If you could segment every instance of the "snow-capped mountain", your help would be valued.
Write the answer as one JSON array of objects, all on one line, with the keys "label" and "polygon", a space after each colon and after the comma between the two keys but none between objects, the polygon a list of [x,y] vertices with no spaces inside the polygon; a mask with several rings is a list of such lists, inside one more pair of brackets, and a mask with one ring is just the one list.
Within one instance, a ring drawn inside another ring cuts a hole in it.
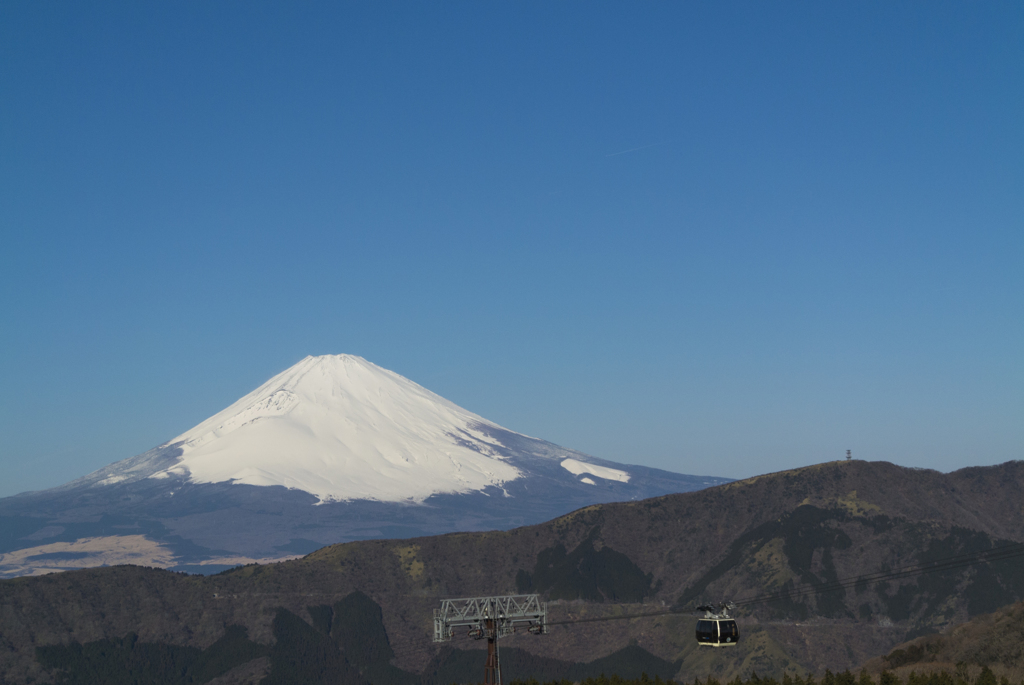
[{"label": "snow-capped mountain", "polygon": [[16,518],[25,535],[7,535],[0,551],[0,576],[87,564],[100,540],[108,540],[124,561],[126,540],[134,535],[140,563],[210,571],[255,559],[272,559],[347,540],[509,527],[542,521],[592,503],[643,498],[701,488],[728,480],[685,476],[655,469],[613,463],[508,430],[460,407],[401,376],[353,355],[307,357],[223,410],[165,444],[54,489],[0,500],[0,526]]},{"label": "snow-capped mountain", "polygon": [[[325,501],[365,499],[387,502],[421,502],[433,494],[477,491],[518,478],[523,474],[500,455],[501,445],[481,430],[502,428],[463,409],[407,379],[354,355],[307,357],[219,413],[156,449],[181,451],[172,466],[145,475],[150,478],[185,477],[191,483],[233,483],[266,486],[278,485],[307,492]],[[115,463],[101,482],[114,482],[134,476]]]}]

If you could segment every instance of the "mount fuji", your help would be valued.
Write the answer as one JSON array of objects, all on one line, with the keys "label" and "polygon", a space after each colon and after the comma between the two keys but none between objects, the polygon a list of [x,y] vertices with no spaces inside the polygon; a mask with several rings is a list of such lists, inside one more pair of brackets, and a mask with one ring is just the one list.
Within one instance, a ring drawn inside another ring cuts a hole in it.
[{"label": "mount fuji", "polygon": [[543,521],[587,505],[689,491],[724,483],[730,479],[682,475],[651,468],[613,463],[506,429],[464,409],[409,380],[355,355],[309,356],[187,432],[143,454],[113,464],[57,488],[0,499],[0,578],[119,563],[133,563],[208,573],[244,563],[267,561],[305,554],[324,545],[354,540],[509,528]]}]

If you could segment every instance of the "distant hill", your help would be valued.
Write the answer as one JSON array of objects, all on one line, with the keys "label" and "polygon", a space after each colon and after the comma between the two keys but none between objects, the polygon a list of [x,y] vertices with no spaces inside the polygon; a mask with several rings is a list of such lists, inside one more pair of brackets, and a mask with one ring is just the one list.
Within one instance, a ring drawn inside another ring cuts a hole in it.
[{"label": "distant hill", "polygon": [[[879,584],[857,583],[839,592],[799,594],[799,587],[985,550],[1024,539],[1024,461],[944,473],[851,460],[762,476],[701,491],[630,502],[590,506],[542,524],[502,532],[460,533],[404,540],[372,540],[332,546],[291,562],[243,567],[206,578],[135,567],[93,569],[0,582],[0,676],[15,682],[53,678],[52,666],[66,655],[35,652],[40,647],[103,642],[89,653],[131,655],[126,644],[189,665],[223,639],[244,656],[259,651],[239,637],[272,652],[282,636],[301,633],[319,645],[308,659],[337,671],[346,662],[359,673],[358,661],[327,627],[327,614],[358,591],[379,608],[381,629],[373,650],[392,649],[394,656],[376,660],[374,668],[397,668],[373,679],[381,685],[408,677],[423,683],[475,658],[430,643],[432,611],[440,598],[537,591],[548,600],[552,622],[664,610],[705,601],[740,600],[780,590],[783,600],[754,605],[740,612],[741,645],[729,651],[697,648],[693,636],[695,617],[681,614],[554,626],[547,636],[515,635],[502,643],[522,676],[567,673],[602,660],[672,666],[679,679],[817,673],[854,668],[904,642],[1024,599],[1024,566],[1020,558],[965,566]],[[246,668],[276,668],[273,653],[266,652]],[[482,644],[461,637],[450,648],[477,651]],[[336,641],[331,648],[309,630]]]},{"label": "distant hill", "polygon": [[911,671],[919,674],[945,671],[951,674],[960,674],[962,680],[974,680],[983,668],[988,667],[996,677],[1005,678],[1012,683],[1024,682],[1024,602],[1018,602],[991,613],[979,616],[942,633],[923,636],[900,645],[887,654],[867,662],[864,667],[872,674],[887,670],[905,680]]}]

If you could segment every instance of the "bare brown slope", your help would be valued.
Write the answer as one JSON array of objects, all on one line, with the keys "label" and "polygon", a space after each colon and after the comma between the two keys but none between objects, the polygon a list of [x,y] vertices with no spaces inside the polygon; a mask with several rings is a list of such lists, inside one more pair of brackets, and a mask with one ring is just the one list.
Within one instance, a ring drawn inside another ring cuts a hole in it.
[{"label": "bare brown slope", "polygon": [[1024,681],[1024,602],[1018,602],[993,613],[977,617],[944,633],[924,636],[900,645],[886,655],[870,660],[864,667],[874,674],[888,669],[903,677],[912,670],[921,673],[944,670],[951,673],[966,672],[972,677],[986,665],[999,677],[1005,676],[1012,682]]},{"label": "bare brown slope", "polygon": [[1022,461],[1014,461],[990,467],[972,467],[953,472],[947,478],[954,493],[962,500],[974,503],[969,508],[976,520],[970,527],[987,530],[998,536],[1014,539],[1024,538],[1024,483],[1021,478]]},{"label": "bare brown slope", "polygon": [[[208,579],[125,566],[0,582],[0,678],[46,677],[32,659],[34,646],[137,634],[144,640],[205,647],[218,638],[228,624],[244,625],[253,639],[269,642],[273,608],[281,606],[306,617],[307,607],[332,602],[358,589],[378,602],[400,666],[420,669],[436,650],[430,642],[431,614],[438,598],[538,590],[552,601],[552,619],[644,611],[704,599],[740,599],[803,583],[857,576],[940,555],[987,548],[1001,540],[1024,541],[1020,509],[1024,487],[1024,461],[948,474],[901,468],[888,463],[838,462],[763,476],[703,491],[634,502],[589,507],[544,524],[503,532],[455,534],[407,540],[369,541],[332,546],[290,563],[244,567]],[[741,617],[745,637],[740,647],[714,660],[692,647],[692,618],[678,615],[557,628],[543,638],[515,638],[509,642],[543,655],[587,662],[633,642],[668,660],[684,659],[683,676],[726,676],[752,669],[765,673],[852,667],[919,632],[930,631],[1024,597],[1024,579],[1001,567],[992,566],[792,601],[755,607]]]},{"label": "bare brown slope", "polygon": [[[993,469],[991,477],[982,469],[969,469],[971,476],[902,468],[888,463],[851,461],[830,463],[752,478],[707,490],[640,501],[588,507],[545,524],[518,529],[502,534],[457,534],[416,539],[431,588],[442,594],[449,592],[486,593],[497,585],[514,588],[516,572],[531,565],[539,552],[558,540],[571,550],[599,528],[601,543],[626,555],[645,571],[664,582],[658,597],[671,598],[721,558],[729,544],[745,534],[805,504],[827,510],[838,509],[860,518],[882,515],[895,519],[960,527],[1011,540],[1024,540],[1024,517],[1020,514],[1024,493],[1024,462],[1011,462]],[[328,547],[305,558],[308,562],[331,559],[338,547]]]}]

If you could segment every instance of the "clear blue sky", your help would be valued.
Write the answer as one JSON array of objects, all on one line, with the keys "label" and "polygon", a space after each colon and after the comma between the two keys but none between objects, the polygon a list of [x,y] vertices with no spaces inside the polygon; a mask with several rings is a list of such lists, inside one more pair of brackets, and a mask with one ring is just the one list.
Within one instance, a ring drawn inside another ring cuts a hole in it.
[{"label": "clear blue sky", "polygon": [[853,455],[945,470],[1024,458],[1024,4],[1017,2],[719,2],[89,3],[24,1],[0,5],[0,495],[53,486],[154,446],[186,430],[308,354],[357,353],[505,426],[605,458],[690,473],[740,477]]}]

